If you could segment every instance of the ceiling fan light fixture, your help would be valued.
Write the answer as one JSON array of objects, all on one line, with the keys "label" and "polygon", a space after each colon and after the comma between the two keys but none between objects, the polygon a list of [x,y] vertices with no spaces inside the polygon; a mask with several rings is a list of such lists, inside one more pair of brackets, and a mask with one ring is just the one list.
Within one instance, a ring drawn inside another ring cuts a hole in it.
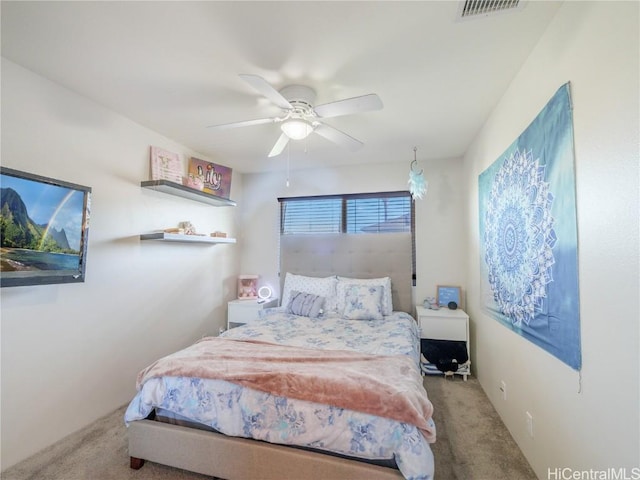
[{"label": "ceiling fan light fixture", "polygon": [[281,126],[281,130],[291,139],[296,140],[301,140],[307,137],[313,130],[313,126],[308,122],[302,119],[297,119],[293,118],[295,119],[290,119],[283,122]]}]

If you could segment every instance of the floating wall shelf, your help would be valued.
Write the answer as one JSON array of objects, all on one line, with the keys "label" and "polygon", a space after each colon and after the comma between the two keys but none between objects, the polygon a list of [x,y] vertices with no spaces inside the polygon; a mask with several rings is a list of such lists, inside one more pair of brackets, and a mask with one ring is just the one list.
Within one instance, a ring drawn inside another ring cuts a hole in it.
[{"label": "floating wall shelf", "polygon": [[141,187],[185,198],[214,206],[236,206],[236,202],[226,198],[220,197],[201,191],[193,189],[177,183],[166,180],[150,180],[141,182]]},{"label": "floating wall shelf", "polygon": [[144,234],[140,234],[140,240],[152,240],[168,242],[186,243],[219,244],[225,243],[229,244],[236,243],[236,238],[219,237],[215,237],[200,235],[193,235],[177,234],[161,232],[156,233]]}]

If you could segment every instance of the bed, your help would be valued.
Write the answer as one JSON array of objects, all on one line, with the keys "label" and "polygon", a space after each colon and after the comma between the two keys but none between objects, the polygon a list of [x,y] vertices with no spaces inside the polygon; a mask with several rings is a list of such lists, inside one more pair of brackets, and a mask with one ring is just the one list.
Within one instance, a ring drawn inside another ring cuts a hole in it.
[{"label": "bed", "polygon": [[[433,479],[434,463],[429,443],[435,441],[435,427],[430,414],[432,408],[422,386],[419,363],[419,334],[415,319],[405,311],[395,310],[394,306],[410,311],[410,282],[398,282],[393,289],[393,277],[375,277],[376,272],[367,272],[358,277],[340,277],[334,274],[322,277],[286,274],[282,291],[282,307],[264,310],[259,321],[229,330],[219,338],[204,339],[185,350],[211,355],[205,348],[234,350],[228,345],[237,345],[242,357],[250,357],[255,363],[243,366],[249,374],[263,365],[262,352],[242,349],[267,347],[288,352],[346,356],[348,361],[372,361],[355,369],[355,378],[376,377],[389,365],[401,365],[395,381],[383,383],[362,397],[373,401],[359,401],[366,411],[340,404],[332,405],[309,398],[275,393],[225,377],[202,378],[186,375],[145,377],[156,365],[151,365],[139,375],[140,389],[124,415],[129,431],[129,452],[132,468],[139,468],[148,460],[224,479],[386,479]],[[410,392],[409,407],[395,408],[403,416],[393,418],[377,414],[369,404],[384,405],[376,391],[393,387]],[[343,377],[337,374],[341,367],[322,366],[317,384]],[[322,311],[318,313],[318,302],[313,296],[322,298]],[[173,355],[190,357],[191,353],[177,352]],[[407,411],[413,412],[411,421],[404,417]],[[229,368],[213,368],[228,374]],[[294,306],[293,295],[302,300]],[[217,359],[209,365],[220,365],[222,361]],[[377,313],[370,319],[370,313],[377,308]]]}]

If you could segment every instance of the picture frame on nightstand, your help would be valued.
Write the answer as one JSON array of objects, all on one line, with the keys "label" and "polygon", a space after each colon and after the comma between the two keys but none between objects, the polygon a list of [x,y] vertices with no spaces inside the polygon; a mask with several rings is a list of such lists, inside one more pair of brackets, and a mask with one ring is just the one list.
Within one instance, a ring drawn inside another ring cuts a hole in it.
[{"label": "picture frame on nightstand", "polygon": [[450,286],[438,285],[436,293],[436,302],[438,306],[443,307],[447,307],[450,302],[455,302],[458,308],[463,308],[461,301],[461,288],[456,286]]}]

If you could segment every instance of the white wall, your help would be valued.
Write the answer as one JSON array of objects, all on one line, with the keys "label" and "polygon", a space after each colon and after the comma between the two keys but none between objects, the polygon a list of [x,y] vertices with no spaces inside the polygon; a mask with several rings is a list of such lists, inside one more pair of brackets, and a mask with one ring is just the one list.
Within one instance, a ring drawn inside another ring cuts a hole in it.
[{"label": "white wall", "polygon": [[[8,467],[128,402],[135,393],[135,378],[139,370],[159,357],[189,344],[206,333],[216,333],[226,320],[226,301],[234,297],[239,260],[237,245],[206,246],[139,242],[139,234],[176,225],[179,221],[190,220],[201,233],[222,230],[236,235],[238,210],[230,207],[217,208],[140,188],[140,181],[149,178],[149,146],[156,145],[188,156],[204,157],[12,63],[2,59],[2,165],[87,186],[93,188],[86,277],[85,283],[77,284],[4,288],[0,292],[1,303],[2,469]],[[241,176],[235,176],[230,195],[241,204]]]},{"label": "white wall", "polygon": [[[407,158],[406,163],[376,163],[374,168],[347,166],[336,168],[302,170],[290,173],[290,187],[286,187],[287,172],[260,174],[245,174],[241,229],[242,253],[241,272],[261,275],[260,282],[268,284],[277,292],[279,288],[278,269],[279,204],[276,198],[298,196],[408,190],[409,164],[413,158],[413,146],[409,145],[406,152],[397,152]],[[421,303],[425,296],[435,296],[435,288],[437,284],[459,285],[465,289],[465,268],[466,250],[463,238],[464,221],[462,217],[464,192],[461,180],[461,161],[457,159],[434,161],[420,161],[420,147],[418,151],[419,168],[424,169],[429,188],[425,198],[416,201],[416,212],[417,284],[414,290],[414,300]],[[293,156],[290,163],[295,164]]]},{"label": "white wall", "polygon": [[[471,318],[475,370],[480,382],[540,478],[548,478],[548,470],[565,467],[579,470],[640,467],[639,414],[639,310],[638,306],[639,144],[639,4],[635,2],[566,2],[491,115],[464,158],[466,188],[468,192],[467,219],[469,311]],[[478,177],[528,125],[562,84],[571,81],[575,135],[581,329],[583,367],[582,375],[485,315],[479,306]],[[525,410],[534,416],[534,438],[526,433]],[[508,399],[504,402],[498,389],[500,379],[507,382]]]}]

